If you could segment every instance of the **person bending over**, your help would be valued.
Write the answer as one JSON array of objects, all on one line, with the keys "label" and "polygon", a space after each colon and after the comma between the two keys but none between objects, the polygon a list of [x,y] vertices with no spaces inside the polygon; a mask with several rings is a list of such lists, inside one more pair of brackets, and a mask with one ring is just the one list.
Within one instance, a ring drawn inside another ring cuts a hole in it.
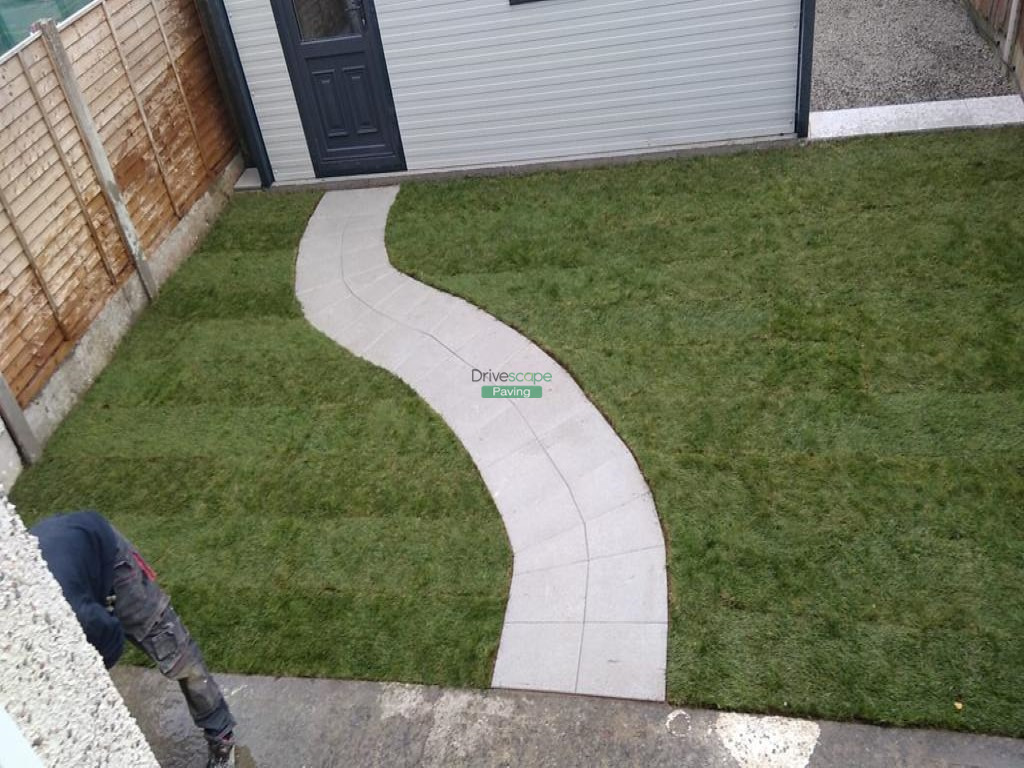
[{"label": "person bending over", "polygon": [[42,554],[82,627],[88,640],[101,655],[107,668],[114,666],[123,652],[125,636],[150,657],[167,678],[178,681],[195,724],[203,730],[208,744],[208,768],[234,766],[234,727],[236,723],[218,686],[205,664],[198,646],[170,604],[170,599],[156,583],[156,575],[134,546],[96,511],[87,510],[45,518],[29,530],[39,541]]}]

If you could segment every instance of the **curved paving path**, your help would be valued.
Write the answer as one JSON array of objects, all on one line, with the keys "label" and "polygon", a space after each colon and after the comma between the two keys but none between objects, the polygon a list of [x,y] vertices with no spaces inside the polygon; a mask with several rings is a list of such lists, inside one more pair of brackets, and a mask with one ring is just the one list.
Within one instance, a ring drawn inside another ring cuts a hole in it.
[{"label": "curved paving path", "polygon": [[[529,340],[469,303],[421,284],[391,267],[383,242],[387,215],[398,189],[391,187],[325,193],[300,243],[295,291],[310,322],[346,349],[400,376],[445,419],[474,460],[503,518],[514,554],[514,571],[493,682],[494,686],[658,700],[664,699],[667,644],[667,595],[664,540],[651,495],[631,453],[569,375]],[[540,399],[484,399],[481,383],[473,381],[472,370],[552,373]]]}]

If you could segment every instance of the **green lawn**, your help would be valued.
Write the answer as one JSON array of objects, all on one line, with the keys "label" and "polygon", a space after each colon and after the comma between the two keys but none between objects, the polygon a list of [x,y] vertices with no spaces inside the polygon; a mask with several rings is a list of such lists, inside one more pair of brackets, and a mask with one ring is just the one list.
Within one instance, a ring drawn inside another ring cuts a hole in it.
[{"label": "green lawn", "polygon": [[102,511],[147,554],[214,669],[250,673],[400,680],[453,685],[488,686],[503,619],[511,560],[502,522],[471,461],[442,421],[401,381],[342,350],[307,324],[293,296],[294,258],[298,242],[318,195],[246,195],[235,199],[200,249],[168,284],[123,343],[113,361],[47,447],[43,462],[25,472],[12,493],[28,523],[54,511],[91,506]]},{"label": "green lawn", "polygon": [[391,216],[387,242],[399,268],[485,308],[540,343],[572,371],[635,452],[655,494],[669,544],[671,618],[668,671],[670,699],[681,704],[1024,734],[1024,133],[1020,128],[869,140],[570,173],[404,186]]}]

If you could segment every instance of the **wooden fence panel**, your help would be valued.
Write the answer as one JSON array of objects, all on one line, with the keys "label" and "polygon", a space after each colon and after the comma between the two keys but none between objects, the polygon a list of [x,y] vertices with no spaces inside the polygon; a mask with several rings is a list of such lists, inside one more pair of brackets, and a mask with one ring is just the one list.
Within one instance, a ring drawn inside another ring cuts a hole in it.
[{"label": "wooden fence panel", "polygon": [[0,370],[16,394],[31,389],[38,373],[43,370],[65,340],[64,335],[26,256],[17,239],[11,221],[4,211],[0,210],[0,300]]},{"label": "wooden fence panel", "polygon": [[[0,58],[0,372],[22,405],[26,405],[39,391],[121,284],[136,270],[131,229],[137,233],[142,252],[154,252],[236,152],[235,136],[214,76],[193,0],[103,0],[64,25],[50,50],[37,35]],[[118,195],[110,196],[99,175],[105,153],[129,218],[115,215]],[[87,114],[82,125],[68,100],[67,77],[73,78],[72,92],[80,92]],[[88,149],[82,130],[91,120],[103,149]],[[72,71],[59,75],[54,59],[63,45]]]},{"label": "wooden fence panel", "polygon": [[86,148],[62,91],[52,64],[41,41],[36,40],[26,48],[22,58],[29,66],[29,73],[44,104],[62,153],[72,173],[82,198],[81,202],[93,236],[97,241],[97,251],[106,261],[118,284],[130,273],[132,265],[131,256],[124,244],[113,221],[97,176],[90,162]]},{"label": "wooden fence panel", "polygon": [[194,115],[204,155],[215,172],[219,173],[237,150],[237,142],[229,113],[223,100],[202,32],[195,0],[159,0],[161,12],[172,52]]},{"label": "wooden fence panel", "polygon": [[144,249],[152,250],[179,220],[167,184],[161,172],[159,159],[150,143],[143,115],[136,100],[129,75],[120,58],[118,41],[107,21],[105,8],[100,4],[82,19],[97,17],[89,20],[90,33],[69,42],[63,30],[61,37],[80,83],[91,82],[83,91],[87,107],[92,114],[132,219],[137,229]]},{"label": "wooden fence panel", "polygon": [[1005,36],[1009,22],[1009,18],[1013,0],[970,0],[977,13],[989,26],[994,33],[999,36]]},{"label": "wooden fence panel", "polygon": [[[176,80],[173,63],[164,40],[156,4],[150,0],[108,0],[115,26],[131,14],[133,32],[122,43],[131,71],[136,74],[134,80],[149,119],[158,152],[163,159],[172,194],[181,207],[188,208],[204,191],[209,178],[201,147],[192,129],[188,106]],[[114,11],[119,1],[122,5],[119,13]]]},{"label": "wooden fence panel", "polygon": [[47,109],[54,106],[51,96],[41,97],[34,80],[30,80],[32,56],[24,52],[4,62],[3,79],[11,121],[0,130],[0,203],[20,255],[11,261],[15,271],[7,291],[25,291],[25,295],[12,295],[12,306],[26,304],[39,310],[37,293],[41,294],[59,334],[46,322],[22,323],[23,318],[12,317],[4,339],[7,352],[4,373],[17,389],[37,382],[41,359],[60,358],[66,351],[67,342],[84,332],[94,315],[94,305],[102,305],[113,286],[96,243],[92,241],[89,222],[68,176],[58,139],[52,132]]},{"label": "wooden fence panel", "polygon": [[983,33],[999,45],[1001,58],[1015,77],[1019,88],[1024,92],[1024,16],[1018,2],[1015,14],[1015,0],[968,0],[976,23]]}]

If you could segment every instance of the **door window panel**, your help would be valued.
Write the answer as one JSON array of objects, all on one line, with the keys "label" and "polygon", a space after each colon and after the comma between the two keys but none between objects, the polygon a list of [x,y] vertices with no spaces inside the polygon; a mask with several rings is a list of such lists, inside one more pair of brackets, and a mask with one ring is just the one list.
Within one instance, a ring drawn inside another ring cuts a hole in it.
[{"label": "door window panel", "polygon": [[359,0],[292,0],[301,37],[304,42],[362,33]]}]

